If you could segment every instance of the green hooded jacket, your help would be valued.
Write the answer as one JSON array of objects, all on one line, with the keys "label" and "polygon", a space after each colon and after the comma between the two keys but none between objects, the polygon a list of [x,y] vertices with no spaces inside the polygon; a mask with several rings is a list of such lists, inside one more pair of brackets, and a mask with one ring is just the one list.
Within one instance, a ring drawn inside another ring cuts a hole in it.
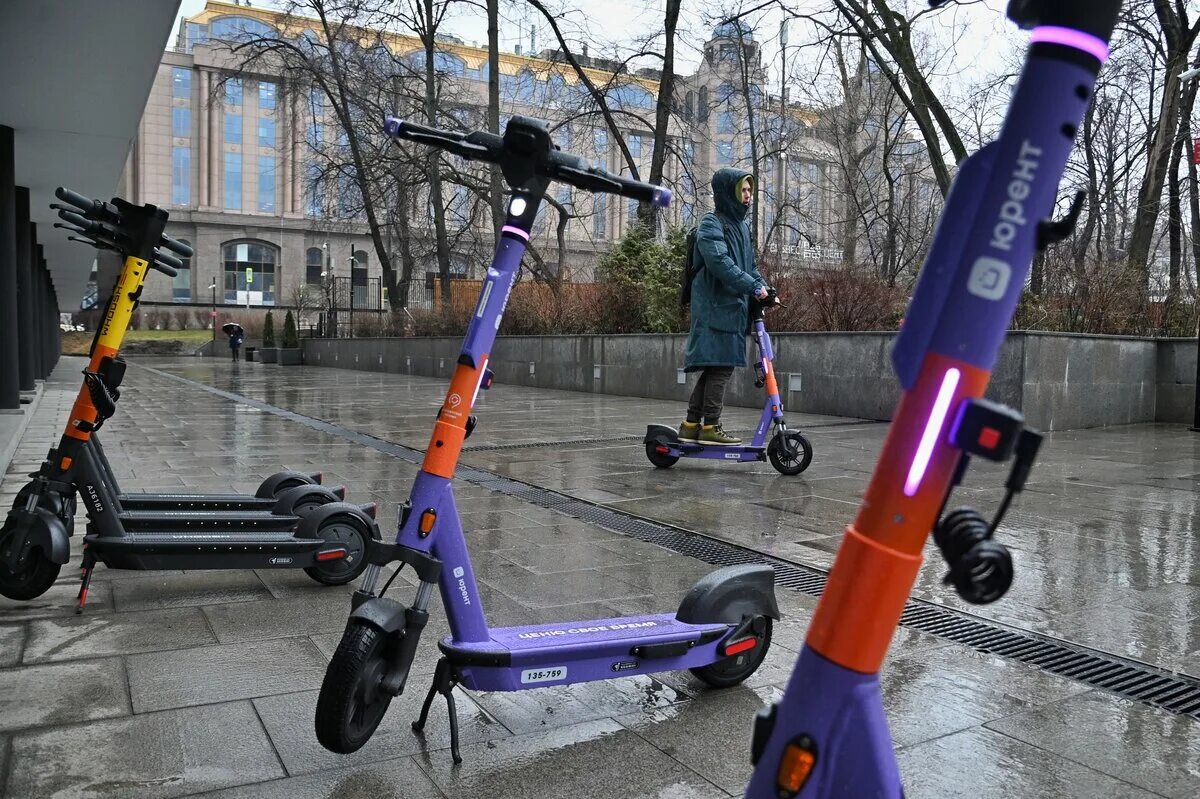
[{"label": "green hooded jacket", "polygon": [[696,371],[709,366],[746,366],[746,337],[749,321],[749,297],[766,283],[757,270],[749,228],[745,221],[749,209],[736,194],[738,184],[752,173],[737,168],[722,168],[713,175],[712,184],[716,212],[705,215],[697,231],[696,248],[704,264],[693,279],[691,298],[691,326],[685,356],[684,371]]}]

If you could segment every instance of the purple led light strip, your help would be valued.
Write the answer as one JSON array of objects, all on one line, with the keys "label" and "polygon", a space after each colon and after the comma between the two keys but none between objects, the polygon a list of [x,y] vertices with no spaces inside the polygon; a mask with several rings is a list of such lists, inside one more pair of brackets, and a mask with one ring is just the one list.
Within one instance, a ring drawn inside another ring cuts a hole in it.
[{"label": "purple led light strip", "polygon": [[502,227],[502,232],[510,232],[528,242],[530,237],[524,230],[514,226],[506,225]]},{"label": "purple led light strip", "polygon": [[1030,38],[1030,43],[1050,43],[1063,45],[1080,50],[1094,56],[1103,64],[1109,59],[1109,47],[1105,41],[1092,35],[1070,28],[1058,26],[1042,26],[1034,29]]},{"label": "purple led light strip", "polygon": [[943,425],[960,378],[960,370],[956,368],[949,368],[945,375],[909,471],[904,488],[904,495],[910,497],[915,495],[927,470],[938,435]]}]

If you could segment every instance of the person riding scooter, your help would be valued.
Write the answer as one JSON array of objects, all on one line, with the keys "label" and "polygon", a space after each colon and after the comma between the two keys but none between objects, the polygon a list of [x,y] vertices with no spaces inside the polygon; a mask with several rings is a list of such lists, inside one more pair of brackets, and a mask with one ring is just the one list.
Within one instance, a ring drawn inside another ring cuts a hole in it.
[{"label": "person riding scooter", "polygon": [[700,373],[690,398],[686,419],[678,429],[679,440],[709,444],[736,446],[742,443],[740,439],[725,432],[720,423],[725,391],[734,368],[746,366],[746,337],[750,315],[749,296],[765,298],[769,290],[757,269],[750,232],[745,220],[753,198],[753,177],[749,171],[722,167],[711,179],[716,212],[706,214],[697,230],[696,249],[703,264],[693,279],[691,289],[691,327],[685,355],[684,371]]}]

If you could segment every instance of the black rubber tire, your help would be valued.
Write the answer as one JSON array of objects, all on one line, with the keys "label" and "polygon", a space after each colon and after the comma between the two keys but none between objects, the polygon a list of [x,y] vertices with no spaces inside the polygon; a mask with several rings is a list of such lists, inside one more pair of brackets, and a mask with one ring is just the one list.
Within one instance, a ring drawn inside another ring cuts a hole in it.
[{"label": "black rubber tire", "polygon": [[328,750],[344,754],[356,751],[367,742],[383,718],[393,697],[375,688],[386,672],[387,656],[394,642],[376,627],[360,619],[351,619],[327,668],[317,702],[315,718],[315,730],[318,741]]},{"label": "black rubber tire", "polygon": [[307,475],[291,471],[282,471],[271,475],[262,482],[255,493],[256,497],[265,499],[277,497],[283,491],[297,486],[315,484],[314,480]]},{"label": "black rubber tire", "polygon": [[759,668],[769,651],[772,634],[772,619],[764,616],[765,626],[760,642],[753,650],[728,657],[709,665],[690,669],[691,673],[712,688],[727,688],[735,686],[747,679]]},{"label": "black rubber tire", "polygon": [[646,455],[649,460],[655,467],[664,469],[669,468],[676,464],[679,459],[677,456],[665,455],[657,451],[656,447],[662,445],[658,442],[646,442],[645,447]]},{"label": "black rubber tire", "polygon": [[333,586],[347,584],[357,578],[367,566],[366,551],[371,534],[361,520],[348,513],[337,513],[324,521],[317,531],[317,536],[331,543],[337,542],[345,546],[349,553],[348,557],[308,567],[303,570],[313,579],[322,584]]},{"label": "black rubber tire", "polygon": [[58,578],[62,565],[45,557],[41,549],[34,549],[30,554],[26,567],[17,573],[12,572],[5,562],[5,550],[0,547],[0,594],[10,599],[22,601],[34,599],[45,593]]},{"label": "black rubber tire", "polygon": [[779,435],[773,436],[767,447],[767,455],[773,467],[782,474],[790,476],[798,475],[807,469],[813,459],[813,451],[812,446],[808,439],[798,432],[790,431],[785,435],[790,442],[796,442],[794,446],[789,446],[790,452],[784,450],[784,444]]}]

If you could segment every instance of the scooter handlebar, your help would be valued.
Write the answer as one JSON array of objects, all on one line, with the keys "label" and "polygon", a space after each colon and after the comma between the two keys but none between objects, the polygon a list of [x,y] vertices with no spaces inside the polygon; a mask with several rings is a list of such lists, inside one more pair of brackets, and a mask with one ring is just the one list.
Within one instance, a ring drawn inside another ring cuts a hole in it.
[{"label": "scooter handlebar", "polygon": [[[189,246],[164,234],[160,241],[160,247],[164,247],[184,258],[191,258],[194,253],[193,249]],[[182,262],[180,262],[177,267],[182,269]]]},{"label": "scooter handlebar", "polygon": [[107,222],[115,222],[119,220],[119,215],[114,207],[104,201],[88,198],[64,187],[58,187],[55,192],[55,196],[62,201],[77,208],[82,216],[98,221]]}]

